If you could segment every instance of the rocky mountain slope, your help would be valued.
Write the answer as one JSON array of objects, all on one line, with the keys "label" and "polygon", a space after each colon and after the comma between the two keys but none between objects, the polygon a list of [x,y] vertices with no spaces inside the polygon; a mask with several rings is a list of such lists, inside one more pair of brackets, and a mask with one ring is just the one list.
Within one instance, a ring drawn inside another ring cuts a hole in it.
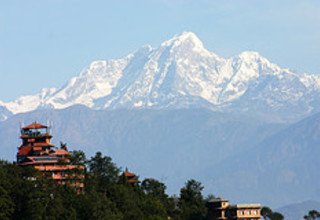
[{"label": "rocky mountain slope", "polygon": [[197,36],[190,32],[184,32],[163,43],[157,48],[146,46],[123,58],[114,60],[94,61],[77,76],[69,80],[65,85],[58,89],[43,89],[40,93],[35,95],[23,96],[12,102],[0,104],[15,114],[30,111],[41,108],[50,108],[61,109],[78,104],[84,105],[93,109],[117,109],[121,108],[134,109],[140,108],[169,109],[191,108],[195,106],[201,106],[212,110],[228,112],[248,112],[277,120],[296,120],[319,110],[320,79],[318,75],[298,74],[287,69],[283,69],[272,63],[256,52],[245,52],[227,59],[207,50]]}]

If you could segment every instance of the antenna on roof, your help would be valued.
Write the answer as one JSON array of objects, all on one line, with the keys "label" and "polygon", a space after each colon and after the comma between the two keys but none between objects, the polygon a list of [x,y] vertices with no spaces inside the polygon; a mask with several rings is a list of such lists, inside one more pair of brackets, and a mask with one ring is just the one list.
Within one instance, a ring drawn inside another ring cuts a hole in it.
[{"label": "antenna on roof", "polygon": [[19,132],[20,130],[20,134],[22,134],[22,123],[23,122],[19,121],[19,125],[20,129]]},{"label": "antenna on roof", "polygon": [[50,134],[52,132],[53,122],[49,120],[49,128]]},{"label": "antenna on roof", "polygon": [[46,133],[50,134],[48,133],[50,133],[49,121],[50,120],[46,119],[46,124],[47,128],[46,129]]}]

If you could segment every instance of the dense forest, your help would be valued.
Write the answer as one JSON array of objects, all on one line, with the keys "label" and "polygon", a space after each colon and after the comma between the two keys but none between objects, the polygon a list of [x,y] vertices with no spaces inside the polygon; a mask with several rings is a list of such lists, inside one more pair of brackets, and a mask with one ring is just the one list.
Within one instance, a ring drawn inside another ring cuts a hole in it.
[{"label": "dense forest", "polygon": [[[205,198],[202,194],[203,187],[201,183],[193,179],[186,181],[185,185],[181,188],[179,196],[170,196],[166,194],[166,185],[158,180],[152,178],[148,178],[141,180],[140,184],[128,184],[119,167],[114,163],[110,157],[103,155],[99,152],[88,160],[82,151],[73,151],[71,155],[71,163],[77,165],[85,165],[86,169],[72,172],[84,172],[85,178],[85,189],[83,193],[77,193],[75,189],[71,188],[66,185],[57,184],[32,167],[22,167],[6,161],[0,161],[0,219],[17,219],[21,220],[26,219],[60,219],[106,219],[110,220],[117,219],[130,220],[139,219],[157,220],[155,219],[196,220],[206,219],[206,201],[214,197],[210,195]],[[263,207],[261,211],[263,219],[284,219],[280,213],[274,213],[267,207]]]},{"label": "dense forest", "polygon": [[168,219],[169,216],[173,219],[203,219],[206,214],[205,200],[201,192],[203,188],[200,182],[193,180],[189,180],[182,189],[179,197],[171,197],[166,194],[166,185],[155,179],[149,178],[141,180],[140,184],[133,185],[126,182],[121,174],[121,169],[114,163],[110,157],[102,155],[99,151],[94,157],[87,160],[84,153],[80,151],[73,151],[70,159],[72,163],[78,165],[83,164],[86,166],[85,175],[85,192],[79,193],[66,185],[56,184],[51,180],[31,167],[21,167],[5,161],[0,161],[0,219],[77,219],[131,219]]}]

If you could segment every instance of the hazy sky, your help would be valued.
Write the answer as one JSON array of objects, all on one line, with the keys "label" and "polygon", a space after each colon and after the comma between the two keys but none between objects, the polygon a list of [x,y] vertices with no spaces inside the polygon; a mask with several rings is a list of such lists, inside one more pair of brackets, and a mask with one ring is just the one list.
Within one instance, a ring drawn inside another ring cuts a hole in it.
[{"label": "hazy sky", "polygon": [[165,40],[184,31],[191,31],[196,33],[208,49],[224,57],[228,57],[245,50],[254,50],[281,66],[301,72],[307,72],[320,74],[320,0],[314,0],[223,0],[219,1],[211,0],[105,0],[98,1],[92,0],[26,0],[0,0],[0,100],[9,101],[21,95],[35,93],[44,87],[60,87],[71,77],[78,74],[87,65],[93,60],[119,58],[137,49],[142,45],[149,44],[155,47]]}]

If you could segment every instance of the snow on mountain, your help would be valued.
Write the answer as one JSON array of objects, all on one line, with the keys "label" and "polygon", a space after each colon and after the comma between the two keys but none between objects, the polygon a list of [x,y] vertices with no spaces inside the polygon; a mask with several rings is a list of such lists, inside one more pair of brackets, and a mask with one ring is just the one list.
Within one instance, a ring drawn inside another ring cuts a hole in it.
[{"label": "snow on mountain", "polygon": [[28,95],[19,97],[17,100],[7,103],[3,103],[2,105],[4,106],[14,114],[28,112],[42,107],[46,105],[45,100],[51,96],[56,92],[56,88],[43,88],[38,94],[32,95]]},{"label": "snow on mountain", "polygon": [[289,109],[293,111],[293,118],[308,114],[320,109],[319,97],[320,91],[320,76],[305,74],[297,74],[273,64],[256,52],[248,51],[227,59],[219,56],[207,50],[199,38],[193,32],[184,32],[165,42],[155,49],[147,46],[121,59],[102,61],[94,61],[77,76],[72,78],[61,89],[44,89],[39,94],[28,96],[23,96],[12,102],[3,105],[14,113],[25,112],[44,107],[50,107],[60,109],[77,104],[82,104],[94,109],[139,108],[184,108],[192,106],[200,107],[204,105],[212,109],[221,109],[239,111],[260,111],[268,113],[282,114]]},{"label": "snow on mountain", "polygon": [[0,101],[0,122],[3,121],[4,121],[9,117],[12,115],[12,111],[11,113],[4,105],[4,103]]},{"label": "snow on mountain", "polygon": [[77,104],[81,104],[85,105],[89,107],[94,107],[94,100],[110,94],[112,90],[117,84],[122,75],[122,72],[132,57],[132,54],[123,59],[107,61],[96,61],[91,63],[90,66],[85,69],[81,72],[79,76],[74,77],[70,80],[59,90],[52,96],[48,97],[45,101],[45,104],[54,106],[54,107],[59,109],[68,107]]}]

